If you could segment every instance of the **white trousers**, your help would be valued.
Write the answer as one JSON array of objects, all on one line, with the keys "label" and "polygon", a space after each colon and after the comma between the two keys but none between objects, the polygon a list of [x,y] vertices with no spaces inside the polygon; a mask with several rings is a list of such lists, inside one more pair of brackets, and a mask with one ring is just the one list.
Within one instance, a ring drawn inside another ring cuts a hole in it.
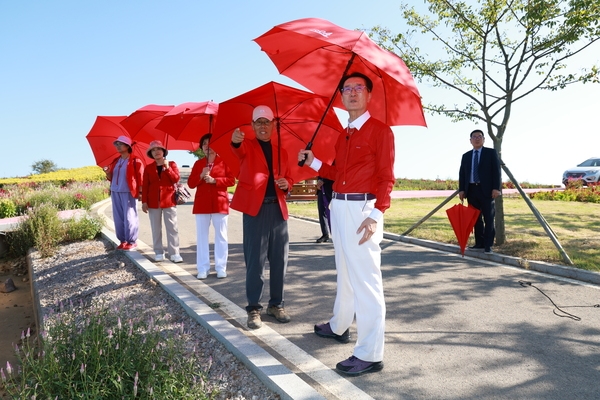
[{"label": "white trousers", "polygon": [[384,299],[381,270],[381,252],[380,243],[383,238],[383,219],[377,223],[377,230],[369,240],[361,245],[357,245],[364,232],[357,234],[358,227],[369,215],[375,204],[375,200],[365,201],[353,201],[332,199],[330,209],[337,275],[337,291],[330,325],[334,333],[341,334],[351,326],[356,317],[357,337],[353,355],[363,361],[374,362],[383,361],[386,307]]},{"label": "white trousers", "polygon": [[195,214],[196,218],[197,246],[197,267],[198,273],[208,273],[210,269],[209,231],[211,220],[215,233],[214,255],[215,265],[216,272],[226,272],[227,261],[228,257],[228,238],[227,234],[228,214],[213,213],[211,214]]},{"label": "white trousers", "polygon": [[156,255],[164,255],[164,248],[162,240],[162,222],[163,218],[167,237],[167,248],[170,256],[179,255],[179,239],[178,234],[177,211],[176,207],[172,207],[168,208],[149,208],[148,211],[149,219],[152,232],[153,242],[153,249]]}]

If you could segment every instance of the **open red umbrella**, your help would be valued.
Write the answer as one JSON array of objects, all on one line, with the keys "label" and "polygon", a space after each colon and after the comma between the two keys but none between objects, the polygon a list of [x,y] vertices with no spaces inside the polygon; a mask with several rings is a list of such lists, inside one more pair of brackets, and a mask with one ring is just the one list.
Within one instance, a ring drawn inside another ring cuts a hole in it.
[{"label": "open red umbrella", "polygon": [[[95,158],[97,165],[103,168],[112,162],[119,155],[113,143],[119,136],[124,136],[131,137],[125,128],[120,124],[127,116],[98,116],[94,124],[86,137]],[[152,161],[147,155],[148,144],[135,141],[132,144],[133,154],[142,160],[145,166]]]},{"label": "open red umbrella", "polygon": [[156,128],[167,133],[177,140],[183,140],[192,141],[197,143],[202,136],[207,133],[212,133],[218,110],[218,104],[210,101],[204,102],[191,102],[183,103],[173,108],[162,117]]},{"label": "open red umbrella", "polygon": [[197,141],[181,140],[177,140],[166,132],[157,128],[158,124],[165,115],[175,107],[167,104],[167,106],[150,104],[143,107],[135,111],[122,121],[121,123],[129,133],[130,137],[134,140],[148,144],[154,140],[159,140],[165,145],[168,150],[184,150],[193,151],[199,147]]},{"label": "open red umbrella", "polygon": [[[313,148],[317,149],[320,159],[327,163],[331,163],[335,156],[335,144],[338,136],[343,129],[333,109],[325,113],[328,98],[274,82],[271,82],[219,104],[219,114],[211,142],[211,146],[225,161],[234,174],[239,174],[239,164],[238,160],[229,148],[233,131],[237,128],[241,128],[247,138],[255,138],[251,125],[252,112],[255,107],[261,105],[268,105],[274,113],[276,126],[271,141],[287,150],[292,179],[296,182],[315,176],[317,174],[309,168],[302,168],[297,165],[297,154],[310,140],[316,128],[322,118],[321,134],[315,142]],[[279,165],[272,166],[277,174]]]},{"label": "open red umbrella", "polygon": [[390,126],[405,125],[426,126],[420,95],[413,78],[405,63],[395,54],[383,49],[371,40],[365,32],[348,30],[320,18],[305,18],[278,25],[254,40],[269,57],[278,69],[280,73],[296,81],[315,93],[330,97],[334,107],[343,108],[337,89],[342,77],[350,72],[360,72],[372,79],[374,85],[369,110],[371,115]]},{"label": "open red umbrella", "polygon": [[446,210],[447,215],[452,226],[458,241],[462,255],[464,256],[465,249],[478,217],[481,211],[470,205],[466,206],[462,204],[456,204],[456,205]]}]

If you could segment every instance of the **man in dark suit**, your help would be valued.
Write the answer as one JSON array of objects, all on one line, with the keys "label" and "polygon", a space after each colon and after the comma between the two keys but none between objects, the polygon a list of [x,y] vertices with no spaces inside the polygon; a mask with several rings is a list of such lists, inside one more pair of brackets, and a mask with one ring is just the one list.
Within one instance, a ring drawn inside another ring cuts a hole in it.
[{"label": "man in dark suit", "polygon": [[483,250],[487,253],[491,253],[495,235],[494,219],[495,213],[495,198],[501,195],[501,176],[499,160],[495,149],[483,147],[485,138],[483,132],[478,129],[470,133],[470,141],[474,149],[463,154],[459,174],[459,197],[461,201],[466,197],[469,204],[481,211],[474,228],[475,232],[475,245],[469,248],[475,250]]}]

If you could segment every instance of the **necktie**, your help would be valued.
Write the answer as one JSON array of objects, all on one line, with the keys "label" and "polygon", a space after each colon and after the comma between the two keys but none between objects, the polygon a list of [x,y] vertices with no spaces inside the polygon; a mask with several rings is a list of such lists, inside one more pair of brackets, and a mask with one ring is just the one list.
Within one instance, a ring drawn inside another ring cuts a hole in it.
[{"label": "necktie", "polygon": [[479,178],[479,174],[478,170],[479,164],[479,151],[477,150],[476,149],[474,153],[473,166],[473,179],[474,183],[479,183],[480,179]]}]

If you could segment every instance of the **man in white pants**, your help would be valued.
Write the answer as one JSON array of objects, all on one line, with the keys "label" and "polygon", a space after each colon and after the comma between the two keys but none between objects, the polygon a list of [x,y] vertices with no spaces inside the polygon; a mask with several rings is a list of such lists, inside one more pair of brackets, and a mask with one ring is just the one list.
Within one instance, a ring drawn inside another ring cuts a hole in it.
[{"label": "man in white pants", "polygon": [[349,328],[356,317],[357,339],[352,356],[336,365],[337,370],[349,375],[357,375],[367,372],[377,372],[383,369],[385,322],[385,307],[381,271],[381,252],[380,243],[383,238],[383,213],[390,205],[390,194],[395,181],[393,169],[395,155],[393,134],[390,128],[382,122],[371,117],[367,109],[373,87],[372,81],[365,75],[352,72],[341,80],[340,89],[343,103],[349,114],[349,124],[347,130],[339,136],[336,146],[336,156],[334,165],[323,164],[310,150],[300,150],[298,157],[299,161],[303,160],[321,176],[334,180],[333,193],[330,209],[337,275],[337,290],[332,317],[327,323],[315,325],[314,330],[319,337],[331,338],[343,343],[349,342]]}]

